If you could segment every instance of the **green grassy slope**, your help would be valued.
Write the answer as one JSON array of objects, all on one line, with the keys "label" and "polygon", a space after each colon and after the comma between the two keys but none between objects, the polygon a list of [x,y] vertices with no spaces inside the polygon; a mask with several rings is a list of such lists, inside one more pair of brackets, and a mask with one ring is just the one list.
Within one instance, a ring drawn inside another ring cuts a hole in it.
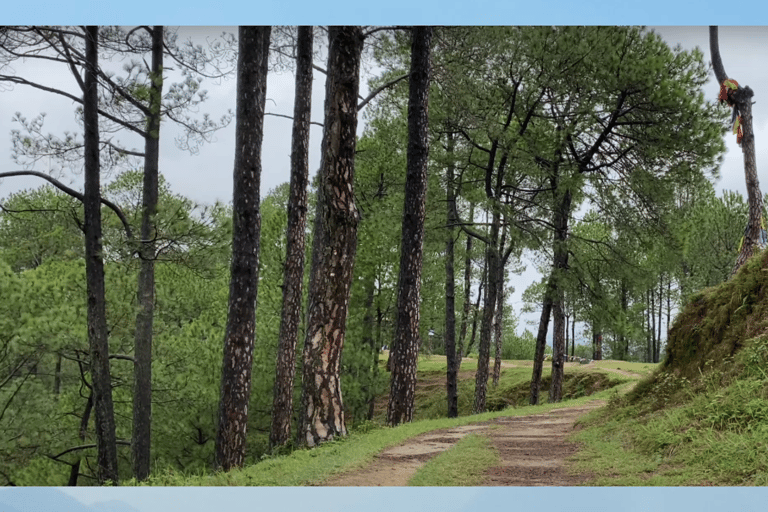
[{"label": "green grassy slope", "polygon": [[584,448],[574,459],[574,470],[589,471],[596,475],[594,483],[600,485],[768,485],[768,306],[768,251],[753,258],[728,282],[695,295],[677,318],[669,334],[668,355],[664,363],[626,395],[613,397],[611,407],[595,412],[583,424],[584,428],[573,439],[584,443]]}]

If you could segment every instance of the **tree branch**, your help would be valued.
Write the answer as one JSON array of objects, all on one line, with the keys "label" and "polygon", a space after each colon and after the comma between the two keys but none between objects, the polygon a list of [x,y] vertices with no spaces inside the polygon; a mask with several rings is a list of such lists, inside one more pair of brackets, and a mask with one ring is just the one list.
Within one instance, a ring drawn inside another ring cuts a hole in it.
[{"label": "tree branch", "polygon": [[[291,116],[281,114],[266,112],[263,114],[277,117],[281,117],[293,120],[293,117]],[[321,123],[315,122],[310,121],[310,124],[316,125],[321,127],[325,126]]]},{"label": "tree branch", "polygon": [[[91,444],[87,444],[74,447],[68,449],[54,456],[47,455],[50,459],[56,460],[66,454],[75,451],[98,447],[95,442]],[[116,444],[121,445],[127,446],[131,446],[131,442],[126,440],[116,440]]]},{"label": "tree branch", "polygon": [[384,90],[394,85],[400,81],[410,76],[410,74],[408,73],[389,81],[373,90],[363,101],[358,104],[357,109],[359,111],[363,109],[375,96]]},{"label": "tree branch", "polygon": [[[44,91],[49,92],[63,96],[81,105],[83,103],[82,99],[61,90],[49,87],[18,77],[7,75],[0,75],[0,81],[16,84],[27,85]],[[138,134],[143,137],[147,137],[147,132],[100,109],[99,108],[98,113],[105,118],[126,128]]]},{"label": "tree branch", "polygon": [[128,361],[135,362],[135,360],[133,356],[126,355],[122,354],[109,354],[109,359],[127,360]]},{"label": "tree branch", "polygon": [[709,29],[710,49],[713,69],[719,86],[728,78],[724,68],[719,50],[718,26],[710,26]]},{"label": "tree branch", "polygon": [[[22,176],[34,176],[39,177],[49,182],[67,194],[81,201],[84,201],[84,195],[48,175],[41,172],[26,170],[24,171],[12,171],[0,173],[0,179],[7,177]],[[127,238],[133,242],[133,234],[127,219],[120,208],[110,201],[102,197],[99,201],[114,211],[123,224]]]}]

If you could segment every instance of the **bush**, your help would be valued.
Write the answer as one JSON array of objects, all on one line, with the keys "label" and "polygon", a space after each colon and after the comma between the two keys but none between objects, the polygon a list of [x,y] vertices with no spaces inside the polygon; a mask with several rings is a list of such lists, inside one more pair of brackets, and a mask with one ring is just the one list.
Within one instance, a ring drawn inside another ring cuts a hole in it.
[{"label": "bush", "polygon": [[535,355],[536,343],[536,338],[527,328],[522,335],[517,335],[514,331],[508,332],[503,341],[502,350],[502,359],[509,360],[533,360]]}]

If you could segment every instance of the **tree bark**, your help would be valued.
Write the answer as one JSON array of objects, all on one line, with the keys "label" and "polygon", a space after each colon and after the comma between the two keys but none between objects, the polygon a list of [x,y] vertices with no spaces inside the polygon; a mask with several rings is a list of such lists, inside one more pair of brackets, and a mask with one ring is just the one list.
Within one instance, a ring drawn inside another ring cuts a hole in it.
[{"label": "tree bark", "polygon": [[310,25],[298,28],[294,115],[291,160],[291,175],[288,207],[287,250],[284,274],[282,312],[278,347],[270,439],[270,447],[282,445],[290,441],[297,340],[300,321],[304,267],[305,233],[307,206],[308,160],[310,118],[311,110],[313,29]]},{"label": "tree bark", "polygon": [[102,231],[100,205],[100,173],[98,111],[98,27],[89,26],[85,28],[86,54],[83,105],[84,145],[84,217],[88,334],[91,358],[91,374],[93,391],[98,460],[98,483],[103,484],[109,481],[118,485],[118,475],[115,424],[111,385],[104,276],[104,269],[102,253]]},{"label": "tree bark", "polygon": [[574,311],[573,314],[573,319],[571,325],[571,351],[573,356],[575,356],[575,332],[576,316]]},{"label": "tree bark", "polygon": [[[375,283],[375,273],[372,271],[366,279],[365,288],[365,313],[363,319],[363,328],[362,341],[364,346],[370,347],[372,357],[370,382],[375,382],[379,372],[379,354],[382,346],[379,344],[378,337],[374,338],[374,304],[376,288]],[[367,416],[367,420],[373,420],[375,409],[375,403],[376,397],[372,388],[367,388],[369,406]]]},{"label": "tree bark", "polygon": [[[753,91],[747,86],[740,86],[732,95],[740,114],[743,133],[741,145],[744,158],[744,167],[749,209],[749,219],[743,242],[733,270],[732,275],[755,253],[763,247],[762,236],[762,222],[763,198],[760,189],[756,167],[755,144],[755,139],[753,127],[752,104]],[[729,78],[725,71],[719,51],[718,32],[718,26],[710,26],[709,30],[710,40],[710,47],[713,69],[719,85]]]},{"label": "tree bark", "polygon": [[[454,235],[456,220],[454,215],[455,207],[455,189],[454,162],[450,159],[447,166],[446,200],[448,204],[447,213],[446,254],[445,258],[446,278],[445,334],[444,338],[447,368],[446,382],[447,400],[447,415],[451,418],[458,416],[457,374],[460,363],[457,359],[456,347],[455,310]],[[447,151],[449,159],[452,158],[454,143],[452,133],[447,133]],[[463,327],[466,331],[466,323]]]},{"label": "tree bark", "polygon": [[330,27],[324,129],[313,246],[312,266],[308,294],[308,316],[303,358],[303,367],[301,424],[298,433],[298,444],[311,447],[347,434],[340,383],[340,364],[345,335],[349,296],[355,257],[359,215],[354,200],[354,161],[356,142],[357,114],[356,103],[359,87],[359,77],[363,37],[361,27]]},{"label": "tree bark", "polygon": [[[559,330],[562,344],[562,301],[560,280],[567,267],[568,261],[567,241],[568,225],[572,200],[571,189],[565,189],[556,203],[557,207],[553,213],[554,235],[554,244],[553,267],[547,285],[540,320],[531,386],[530,404],[534,405],[538,404],[543,368],[543,362],[549,321],[555,302],[559,303],[557,307],[561,310],[556,315],[557,324],[553,326],[556,337]],[[562,383],[562,376],[556,375],[564,370],[561,361],[558,367],[554,365],[557,361],[553,353],[553,380]],[[558,191],[557,174],[552,179],[552,189]],[[552,395],[554,396],[560,395],[561,391]]]},{"label": "tree bark", "polygon": [[150,113],[147,117],[147,134],[145,141],[144,182],[143,180],[140,262],[137,290],[138,311],[136,321],[134,356],[133,425],[132,434],[132,460],[134,477],[141,482],[149,476],[150,468],[151,433],[151,400],[152,396],[151,373],[155,279],[154,267],[155,255],[155,238],[156,234],[154,224],[158,200],[159,139],[163,77],[162,78],[163,55],[163,26],[155,26],[151,29],[152,35],[152,56],[150,76]]},{"label": "tree bark", "polygon": [[[567,362],[568,358],[569,336],[570,316],[567,312],[568,310],[566,305],[564,301],[563,305],[564,313],[564,324],[565,326],[564,331],[565,359]],[[575,354],[571,354],[572,357]]]},{"label": "tree bark", "polygon": [[480,310],[480,305],[485,299],[485,295],[487,295],[487,268],[488,264],[487,259],[484,262],[484,266],[482,272],[480,282],[478,286],[478,293],[472,312],[473,316],[472,321],[472,328],[469,342],[466,347],[465,352],[461,357],[467,356],[470,354],[474,346],[477,332],[477,323]]},{"label": "tree bark", "polygon": [[490,238],[490,242],[486,247],[487,264],[486,268],[487,280],[487,287],[480,330],[477,370],[475,377],[475,393],[473,409],[474,414],[485,412],[486,404],[487,385],[489,374],[489,364],[493,317],[496,310],[496,305],[499,287],[499,268],[501,264],[501,259],[497,249],[500,223],[500,215],[498,202],[494,202]]},{"label": "tree bark", "polygon": [[[89,394],[83,414],[81,418],[80,426],[78,432],[78,436],[81,441],[85,441],[87,435],[87,431],[93,406],[93,393],[92,390]],[[77,461],[70,467],[70,475],[68,481],[67,486],[76,486],[79,478],[79,472],[82,458],[78,457]]]},{"label": "tree bark", "polygon": [[[471,256],[472,252],[473,237],[468,235],[466,237],[465,260],[464,283],[464,298],[462,316],[458,346],[457,351],[457,372],[460,368],[461,362],[464,355],[464,345],[466,337],[468,320],[471,303],[471,278],[472,260]],[[474,216],[474,203],[470,201],[469,218],[469,222],[473,222]]]},{"label": "tree bark", "polygon": [[[503,344],[502,331],[504,308],[505,266],[506,260],[500,258],[498,264],[498,276],[499,284],[497,294],[496,309],[493,323],[495,344],[495,354],[492,381],[493,386],[497,387],[500,377],[502,348]],[[507,225],[505,224],[503,229],[499,246],[499,254],[503,251],[506,243]]]},{"label": "tree bark", "polygon": [[225,335],[218,425],[215,450],[216,466],[225,471],[243,465],[245,457],[254,337],[259,263],[261,149],[263,137],[263,122],[266,94],[269,48],[271,27],[240,27],[238,56],[235,157],[233,180],[233,234],[228,316]]},{"label": "tree bark", "polygon": [[553,341],[552,376],[548,402],[552,403],[562,401],[562,387],[564,380],[564,369],[565,351],[564,334],[565,328],[562,295],[562,290],[558,290],[558,300],[553,303]]},{"label": "tree bark", "polygon": [[653,343],[652,339],[654,331],[651,327],[651,322],[650,318],[653,314],[648,312],[651,310],[651,305],[650,292],[646,289],[646,303],[647,305],[645,313],[646,315],[646,331],[647,335],[646,358],[646,362],[653,363]]},{"label": "tree bark", "polygon": [[[621,296],[621,306],[623,318],[626,320],[628,312],[628,292],[626,280],[622,278],[621,283],[621,288],[620,292]],[[621,351],[621,360],[627,360],[629,352],[628,347],[628,340],[622,326],[622,331],[619,336],[618,345]]]},{"label": "tree bark", "polygon": [[601,327],[598,321],[593,322],[593,360],[602,360],[602,332]]},{"label": "tree bark", "polygon": [[657,363],[659,362],[660,354],[660,350],[662,331],[663,298],[663,273],[660,277],[659,281],[658,308],[659,306],[658,315],[658,332],[655,355],[654,356],[654,362]]},{"label": "tree bark", "polygon": [[656,362],[657,344],[658,342],[656,334],[656,319],[655,312],[656,308],[655,291],[655,287],[651,287],[648,292],[650,300],[649,309],[648,313],[651,320],[652,345],[651,346],[651,362]]},{"label": "tree bark", "polygon": [[534,358],[529,401],[530,405],[538,405],[541,385],[541,379],[543,372],[543,365],[547,334],[553,303],[552,297],[555,293],[554,276],[554,272],[551,272],[549,277],[543,300],[539,326],[536,342],[536,348]]},{"label": "tree bark", "polygon": [[427,185],[428,157],[429,153],[428,108],[430,77],[430,51],[432,27],[412,27],[412,39],[408,121],[409,140],[407,154],[407,171],[403,217],[400,268],[398,283],[397,316],[393,359],[390,395],[387,418],[387,423],[392,426],[412,421],[420,339],[419,334],[419,320],[420,294]]}]

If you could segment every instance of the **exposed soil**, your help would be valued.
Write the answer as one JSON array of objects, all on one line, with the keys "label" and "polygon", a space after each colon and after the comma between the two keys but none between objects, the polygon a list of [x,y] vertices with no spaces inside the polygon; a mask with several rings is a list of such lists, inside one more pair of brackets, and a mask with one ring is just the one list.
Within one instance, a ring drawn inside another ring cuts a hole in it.
[{"label": "exposed soil", "polygon": [[524,416],[500,418],[490,421],[426,433],[380,453],[369,466],[339,475],[323,483],[329,486],[405,486],[409,480],[428,460],[452,446],[471,431],[488,437],[500,456],[500,464],[488,470],[480,485],[493,486],[566,486],[583,484],[590,475],[571,475],[564,468],[566,458],[576,452],[578,446],[565,440],[578,417],[599,406],[604,405],[603,401],[596,400],[584,405],[559,409],[548,412]]}]

